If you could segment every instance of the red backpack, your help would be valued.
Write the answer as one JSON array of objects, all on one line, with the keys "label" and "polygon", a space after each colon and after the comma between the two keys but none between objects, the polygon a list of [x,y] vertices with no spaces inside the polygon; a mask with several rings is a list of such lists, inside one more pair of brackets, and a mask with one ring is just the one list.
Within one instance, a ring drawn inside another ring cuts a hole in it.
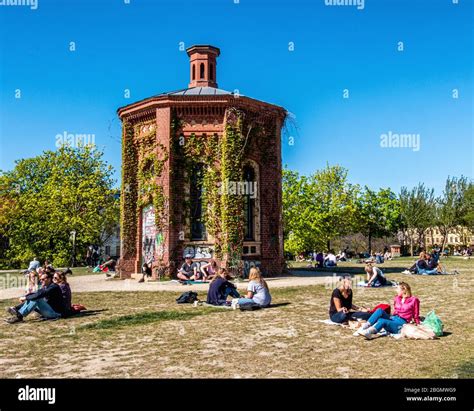
[{"label": "red backpack", "polygon": [[374,313],[377,309],[382,308],[380,309],[384,310],[389,316],[391,312],[391,306],[387,304],[378,304],[378,305],[373,308],[373,309],[368,312],[370,313]]}]

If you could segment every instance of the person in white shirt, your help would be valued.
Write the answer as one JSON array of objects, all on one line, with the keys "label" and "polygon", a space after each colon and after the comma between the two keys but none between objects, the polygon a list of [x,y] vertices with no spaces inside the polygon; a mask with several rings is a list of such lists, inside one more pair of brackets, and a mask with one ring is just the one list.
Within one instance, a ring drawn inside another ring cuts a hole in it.
[{"label": "person in white shirt", "polygon": [[328,254],[326,256],[324,260],[324,266],[327,267],[333,267],[337,266],[337,259],[333,251],[331,249]]}]

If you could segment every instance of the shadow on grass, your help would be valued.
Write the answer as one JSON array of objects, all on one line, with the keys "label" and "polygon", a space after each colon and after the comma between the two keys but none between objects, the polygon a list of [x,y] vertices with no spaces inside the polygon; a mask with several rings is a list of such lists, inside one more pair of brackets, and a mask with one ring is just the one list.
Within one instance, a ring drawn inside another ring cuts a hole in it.
[{"label": "shadow on grass", "polygon": [[88,324],[78,327],[78,329],[90,330],[119,328],[130,326],[134,326],[143,325],[155,322],[177,320],[187,320],[206,313],[203,311],[194,311],[190,312],[182,311],[158,311],[156,312],[145,312],[129,315],[121,316],[113,318],[101,320],[92,324]]},{"label": "shadow on grass", "polygon": [[469,360],[462,364],[458,367],[455,369],[456,375],[457,373],[457,378],[474,378],[474,361],[473,359],[469,359]]},{"label": "shadow on grass", "polygon": [[271,304],[270,306],[266,307],[266,309],[271,308],[275,308],[291,305],[291,303],[289,302],[282,302],[284,303]]},{"label": "shadow on grass", "polygon": [[98,310],[87,310],[78,312],[66,317],[66,319],[73,318],[77,318],[91,316],[97,315],[98,313],[108,311],[108,309],[102,309]]},{"label": "shadow on grass", "polygon": [[[366,275],[364,268],[365,264],[360,267],[342,267],[320,268],[290,268],[290,275],[297,277],[321,276],[325,277],[334,273],[339,275],[346,274],[355,275],[357,274]],[[402,272],[408,268],[405,267],[384,267],[383,265],[379,265],[385,274],[398,274]]]}]

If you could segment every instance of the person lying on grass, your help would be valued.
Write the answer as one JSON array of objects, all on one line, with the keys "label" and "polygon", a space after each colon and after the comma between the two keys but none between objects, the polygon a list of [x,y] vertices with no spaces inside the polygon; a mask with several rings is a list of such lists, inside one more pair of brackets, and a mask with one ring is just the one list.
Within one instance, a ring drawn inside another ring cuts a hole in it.
[{"label": "person lying on grass", "polygon": [[369,263],[365,267],[365,271],[367,274],[367,286],[370,287],[379,287],[383,286],[387,284],[387,280],[384,275],[381,269],[377,267],[376,267]]},{"label": "person lying on grass", "polygon": [[231,296],[235,298],[239,298],[240,296],[234,284],[229,281],[230,276],[225,268],[220,268],[217,273],[214,277],[210,284],[207,296],[207,303],[213,305],[225,305],[227,301],[227,297]]},{"label": "person lying on grass", "polygon": [[14,307],[9,307],[7,310],[13,317],[5,321],[12,324],[23,321],[24,317],[35,311],[39,312],[43,318],[50,319],[54,319],[59,318],[65,314],[66,310],[63,296],[60,288],[57,284],[53,282],[53,273],[46,271],[41,274],[40,279],[42,286],[39,290],[33,293],[26,294],[25,296],[20,298],[20,300],[23,304],[19,310]]},{"label": "person lying on grass", "polygon": [[249,274],[249,283],[247,289],[247,293],[246,297],[233,299],[231,304],[234,309],[236,309],[244,305],[257,305],[263,308],[269,306],[272,298],[267,284],[262,275],[260,271],[257,267],[251,267]]},{"label": "person lying on grass", "polygon": [[347,276],[342,279],[341,285],[337,288],[333,290],[330,301],[329,314],[331,321],[342,324],[347,324],[349,320],[367,320],[370,316],[370,314],[366,308],[357,306],[353,304],[352,284],[352,280],[350,276]]},{"label": "person lying on grass", "polygon": [[368,339],[374,338],[375,334],[379,333],[383,329],[392,334],[399,334],[402,327],[406,324],[414,321],[416,325],[420,324],[419,312],[420,308],[420,302],[418,298],[412,295],[412,293],[410,285],[402,281],[398,286],[398,293],[394,300],[394,311],[392,316],[388,315],[383,309],[379,308],[371,315],[367,322],[360,327],[357,333]]}]

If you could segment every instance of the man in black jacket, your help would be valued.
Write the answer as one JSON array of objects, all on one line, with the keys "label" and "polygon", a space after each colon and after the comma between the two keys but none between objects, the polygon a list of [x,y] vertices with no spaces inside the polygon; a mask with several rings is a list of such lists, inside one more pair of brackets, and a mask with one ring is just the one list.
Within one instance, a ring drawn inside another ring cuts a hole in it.
[{"label": "man in black jacket", "polygon": [[64,315],[66,310],[61,290],[59,286],[52,281],[54,275],[50,272],[44,272],[41,276],[42,288],[33,293],[30,293],[20,299],[24,303],[18,311],[13,307],[8,308],[8,312],[14,316],[10,319],[6,321],[9,323],[14,323],[23,321],[24,316],[25,317],[33,311],[38,311],[45,319],[55,319]]}]

